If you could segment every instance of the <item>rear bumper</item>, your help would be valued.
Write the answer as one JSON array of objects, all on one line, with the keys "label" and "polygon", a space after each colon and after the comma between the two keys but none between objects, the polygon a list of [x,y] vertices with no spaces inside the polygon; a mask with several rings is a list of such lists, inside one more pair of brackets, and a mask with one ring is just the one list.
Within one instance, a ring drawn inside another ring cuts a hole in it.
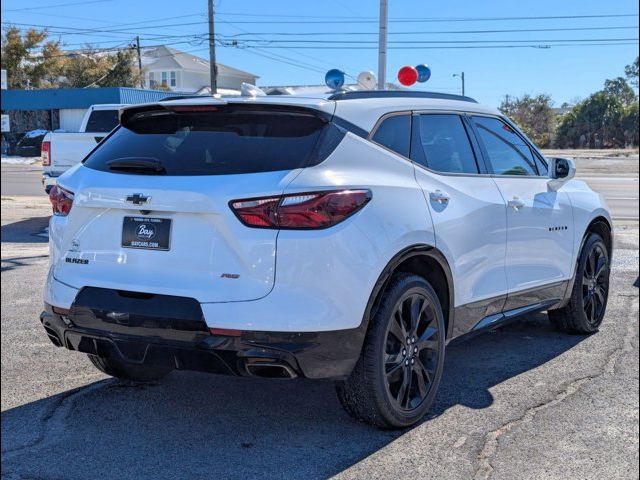
[{"label": "rear bumper", "polygon": [[121,297],[121,292],[106,289],[86,288],[80,292],[68,313],[55,312],[47,303],[40,319],[52,343],[75,351],[107,357],[115,356],[125,361],[142,364],[169,365],[176,369],[193,370],[215,373],[249,376],[266,376],[280,378],[344,378],[350,374],[359,356],[364,334],[361,329],[315,332],[276,332],[242,331],[239,336],[212,335],[203,319],[199,304],[193,299],[156,295]]}]

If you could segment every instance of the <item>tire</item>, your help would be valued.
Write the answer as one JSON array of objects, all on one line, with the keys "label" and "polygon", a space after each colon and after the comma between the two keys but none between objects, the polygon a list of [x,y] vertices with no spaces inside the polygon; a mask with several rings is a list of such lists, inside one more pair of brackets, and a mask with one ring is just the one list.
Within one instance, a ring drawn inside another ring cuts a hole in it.
[{"label": "tire", "polygon": [[377,310],[370,321],[360,357],[350,376],[346,380],[336,382],[336,389],[339,400],[345,410],[354,418],[383,429],[407,427],[416,423],[426,414],[434,400],[442,374],[445,349],[445,323],[439,300],[431,285],[422,277],[406,273],[398,273],[393,276],[384,292]]},{"label": "tire", "polygon": [[137,382],[148,382],[158,380],[169,374],[173,369],[168,366],[145,365],[135,364],[112,358],[101,357],[96,355],[88,354],[89,359],[97,369],[110,376],[125,380]]},{"label": "tire", "polygon": [[610,261],[607,248],[602,238],[594,233],[589,233],[579,257],[573,288],[569,301],[565,307],[547,312],[550,320],[559,330],[573,334],[591,334],[597,332],[602,322],[606,309],[609,289]]}]

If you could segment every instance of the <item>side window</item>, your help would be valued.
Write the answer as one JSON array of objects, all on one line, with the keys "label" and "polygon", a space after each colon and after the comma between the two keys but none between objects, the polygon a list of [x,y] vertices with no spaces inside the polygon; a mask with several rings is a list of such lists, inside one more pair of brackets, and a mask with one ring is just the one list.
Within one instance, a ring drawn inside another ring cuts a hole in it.
[{"label": "side window", "polygon": [[387,118],[379,125],[372,138],[373,141],[385,147],[406,157],[409,157],[411,118],[407,113],[400,115],[393,115]]},{"label": "side window", "polygon": [[497,118],[474,116],[473,120],[477,128],[480,139],[484,145],[488,156],[488,162],[495,175],[538,175],[533,154],[530,148],[511,127]]},{"label": "side window", "polygon": [[86,132],[107,133],[114,129],[119,123],[118,110],[94,110],[90,115],[85,130]]},{"label": "side window", "polygon": [[466,173],[475,174],[479,173],[478,167],[475,157],[466,129],[460,116],[455,114],[425,114],[418,117],[418,130],[419,140],[413,160],[435,171],[449,173]]}]

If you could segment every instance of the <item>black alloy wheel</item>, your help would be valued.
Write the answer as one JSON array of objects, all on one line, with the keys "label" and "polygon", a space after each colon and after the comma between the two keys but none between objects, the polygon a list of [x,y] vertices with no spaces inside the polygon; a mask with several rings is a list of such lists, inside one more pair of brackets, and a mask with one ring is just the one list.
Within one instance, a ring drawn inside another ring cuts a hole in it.
[{"label": "black alloy wheel", "polygon": [[432,386],[436,371],[440,346],[439,337],[442,333],[439,328],[434,307],[424,293],[408,291],[397,304],[386,335],[384,365],[386,378],[387,390],[400,409],[412,411],[419,407],[427,396]]},{"label": "black alloy wheel", "polygon": [[574,334],[591,334],[597,332],[604,318],[608,299],[610,270],[610,252],[600,235],[593,233],[589,233],[585,240],[577,263],[575,276],[570,297],[565,305],[557,309],[549,310],[548,314],[551,321],[559,330]]},{"label": "black alloy wheel", "polygon": [[599,324],[602,318],[607,303],[609,278],[608,271],[608,258],[601,244],[596,243],[591,249],[588,254],[582,278],[582,289],[583,309],[586,317],[590,324],[595,325]]},{"label": "black alloy wheel", "polygon": [[351,374],[347,379],[336,382],[336,390],[341,404],[350,415],[357,419],[385,429],[408,427],[420,421],[434,402],[444,367],[446,325],[440,299],[431,285],[425,278],[407,272],[400,272],[393,275],[381,295],[380,300],[370,321],[360,356]]}]

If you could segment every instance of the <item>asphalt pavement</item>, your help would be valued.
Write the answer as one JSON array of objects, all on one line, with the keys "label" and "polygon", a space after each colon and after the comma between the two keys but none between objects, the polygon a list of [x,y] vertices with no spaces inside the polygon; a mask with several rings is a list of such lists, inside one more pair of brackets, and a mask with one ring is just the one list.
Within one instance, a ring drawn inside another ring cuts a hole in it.
[{"label": "asphalt pavement", "polygon": [[[638,375],[638,221],[627,222],[617,231],[609,306],[600,332],[591,336],[571,336],[554,331],[545,313],[531,316],[493,332],[448,347],[442,384],[430,416],[417,427],[396,432],[380,431],[352,420],[340,407],[330,381],[246,379],[175,371],[162,381],[142,386],[114,380],[97,371],[84,355],[52,346],[38,321],[47,262],[47,238],[41,235],[51,210],[41,191],[32,196],[14,196],[5,192],[5,169],[2,165],[2,302],[1,321],[2,373],[0,394],[2,407],[2,479],[186,479],[217,478],[242,479],[318,479],[330,477],[345,479],[431,478],[436,479],[638,479]],[[601,184],[609,197],[620,196],[619,180],[606,177]]]},{"label": "asphalt pavement", "polygon": [[1,166],[0,185],[1,183],[0,191],[3,196],[44,196],[45,192],[41,182],[42,168],[37,165],[8,165],[3,163]]}]

